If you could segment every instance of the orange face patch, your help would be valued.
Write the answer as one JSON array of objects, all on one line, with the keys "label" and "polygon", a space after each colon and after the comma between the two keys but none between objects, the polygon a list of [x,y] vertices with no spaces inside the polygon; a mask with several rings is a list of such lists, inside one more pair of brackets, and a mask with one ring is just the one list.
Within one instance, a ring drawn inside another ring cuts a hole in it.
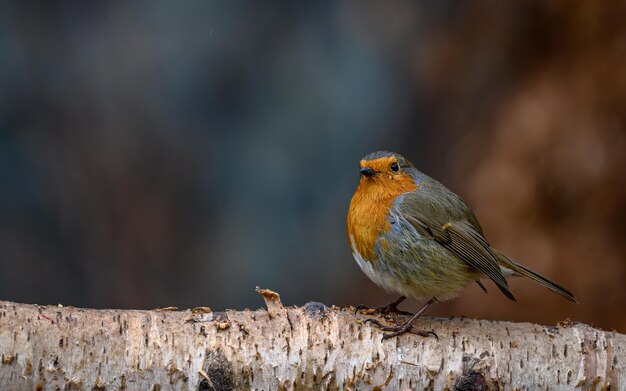
[{"label": "orange face patch", "polygon": [[395,157],[384,157],[372,160],[363,160],[359,163],[361,168],[370,167],[377,173],[370,177],[362,176],[350,204],[347,222],[347,228],[348,238],[354,250],[358,251],[364,259],[375,261],[375,251],[374,247],[377,239],[381,234],[389,230],[390,226],[387,217],[394,201],[401,194],[412,191],[418,188],[412,176],[408,173],[401,169],[396,173],[390,168],[392,163],[396,162]]},{"label": "orange face patch", "polygon": [[373,169],[378,172],[390,171],[390,167],[392,163],[396,162],[395,158],[391,156],[387,157],[382,157],[377,159],[371,160],[361,160],[359,164],[361,168],[369,167]]}]

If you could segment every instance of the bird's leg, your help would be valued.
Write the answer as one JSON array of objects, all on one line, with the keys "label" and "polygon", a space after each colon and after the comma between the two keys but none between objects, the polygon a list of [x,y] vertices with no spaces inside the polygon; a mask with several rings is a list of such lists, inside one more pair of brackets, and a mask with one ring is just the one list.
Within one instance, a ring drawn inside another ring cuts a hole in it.
[{"label": "bird's leg", "polygon": [[438,339],[437,335],[434,331],[414,330],[412,328],[414,323],[422,314],[428,307],[436,301],[436,298],[432,297],[428,302],[424,304],[416,314],[411,317],[408,321],[403,324],[399,324],[396,318],[396,326],[385,326],[376,319],[367,319],[366,322],[369,322],[380,328],[383,331],[390,331],[390,333],[383,335],[383,340],[398,336],[407,332],[426,337],[431,335]]},{"label": "bird's leg", "polygon": [[362,304],[357,305],[355,310],[355,314],[362,310],[365,310],[367,314],[371,314],[378,311],[380,315],[394,314],[409,315],[413,315],[412,313],[405,311],[400,310],[397,306],[407,298],[404,296],[400,296],[398,299],[387,305],[382,307],[369,307]]}]

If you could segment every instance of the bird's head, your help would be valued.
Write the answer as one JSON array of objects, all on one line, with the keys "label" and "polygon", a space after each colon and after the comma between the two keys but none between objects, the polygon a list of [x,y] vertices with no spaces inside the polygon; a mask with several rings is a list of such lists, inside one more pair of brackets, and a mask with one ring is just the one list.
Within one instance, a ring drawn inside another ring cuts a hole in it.
[{"label": "bird's head", "polygon": [[360,176],[359,187],[366,189],[378,190],[382,192],[393,194],[400,194],[417,188],[413,174],[416,171],[411,162],[406,159],[401,155],[397,153],[386,151],[379,151],[368,154],[360,160]]},{"label": "bird's head", "polygon": [[360,160],[360,168],[361,180],[369,178],[376,180],[398,180],[402,178],[412,179],[411,171],[414,170],[412,163],[399,154],[394,152],[384,151],[379,151],[368,154]]}]

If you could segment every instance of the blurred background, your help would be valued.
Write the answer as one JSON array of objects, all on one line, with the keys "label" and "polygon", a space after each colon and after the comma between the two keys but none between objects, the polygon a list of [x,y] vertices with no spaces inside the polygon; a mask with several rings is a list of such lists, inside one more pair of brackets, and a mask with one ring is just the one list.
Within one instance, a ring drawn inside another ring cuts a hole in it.
[{"label": "blurred background", "polygon": [[[215,1],[5,2],[0,3],[0,299],[23,302],[95,307],[137,308],[210,306],[216,309],[262,307],[262,299],[253,291],[256,285],[278,291],[286,304],[299,305],[312,300],[343,306],[359,304],[382,305],[394,299],[368,280],[351,257],[345,234],[346,210],[358,180],[358,161],[363,155],[382,148],[398,151],[463,197],[474,208],[492,245],[574,291],[581,304],[573,305],[531,281],[512,281],[519,302],[510,302],[489,282],[489,296],[471,285],[460,299],[431,307],[428,314],[553,323],[567,318],[626,333],[626,176],[626,2],[534,1],[516,2],[474,1],[219,2]],[[410,300],[404,308],[415,309],[418,304]]]}]

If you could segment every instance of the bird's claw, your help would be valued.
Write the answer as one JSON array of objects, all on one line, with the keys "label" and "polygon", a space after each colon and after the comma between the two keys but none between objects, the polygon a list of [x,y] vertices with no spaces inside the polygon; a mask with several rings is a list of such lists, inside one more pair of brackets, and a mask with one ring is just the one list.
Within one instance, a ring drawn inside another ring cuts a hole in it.
[{"label": "bird's claw", "polygon": [[371,307],[361,304],[357,305],[355,309],[355,315],[359,313],[359,311],[364,311],[368,316],[377,312],[382,316],[390,314],[395,314],[412,316],[413,314],[409,312],[405,311],[399,309],[395,303],[393,303],[386,306],[378,307]]},{"label": "bird's claw", "polygon": [[432,330],[430,331],[413,329],[413,325],[408,323],[402,324],[398,324],[395,326],[386,326],[376,319],[372,318],[365,319],[365,323],[371,323],[377,327],[382,331],[390,332],[383,335],[382,340],[389,339],[401,335],[405,333],[410,333],[424,337],[434,336],[439,341],[438,335]]},{"label": "bird's claw", "polygon": [[371,323],[381,329],[382,329],[386,326],[376,319],[372,318],[369,318],[365,320],[364,323]]},{"label": "bird's claw", "polygon": [[381,330],[386,331],[393,331],[383,335],[382,340],[389,339],[401,335],[405,333],[409,333],[417,335],[424,337],[428,337],[433,336],[438,342],[439,340],[438,335],[432,330],[429,331],[425,330],[415,330],[412,326],[405,329],[403,326],[395,327],[392,326],[390,327],[381,328]]}]

